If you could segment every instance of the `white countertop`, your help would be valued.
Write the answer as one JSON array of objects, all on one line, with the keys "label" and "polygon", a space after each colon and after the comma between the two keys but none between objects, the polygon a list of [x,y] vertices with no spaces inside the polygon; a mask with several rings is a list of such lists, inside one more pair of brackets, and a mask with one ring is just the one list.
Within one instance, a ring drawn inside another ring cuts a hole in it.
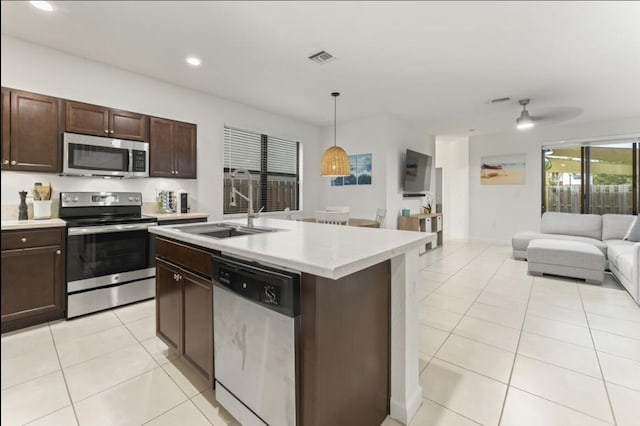
[{"label": "white countertop", "polygon": [[8,230],[33,229],[41,228],[60,227],[65,227],[67,223],[63,220],[58,218],[53,219],[33,220],[1,220],[1,231]]},{"label": "white countertop", "polygon": [[143,215],[146,216],[158,218],[159,221],[166,220],[183,220],[201,218],[208,218],[209,214],[205,213],[192,212],[186,213],[155,213],[143,212]]},{"label": "white countertop", "polygon": [[[149,228],[150,232],[185,242],[253,260],[263,263],[333,279],[337,279],[394,257],[435,240],[437,234],[431,233],[332,225],[267,218],[254,219],[255,226],[281,229],[281,231],[219,239],[183,232],[179,229],[202,226],[203,223],[161,226]],[[246,219],[219,221],[246,225]]]}]

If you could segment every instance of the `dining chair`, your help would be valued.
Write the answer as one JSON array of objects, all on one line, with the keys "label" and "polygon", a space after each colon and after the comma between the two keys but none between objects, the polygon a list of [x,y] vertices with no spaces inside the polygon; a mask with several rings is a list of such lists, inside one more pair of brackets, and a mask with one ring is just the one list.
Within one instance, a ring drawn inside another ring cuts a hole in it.
[{"label": "dining chair", "polygon": [[329,224],[344,225],[348,225],[349,217],[349,212],[322,211],[316,211],[316,222],[319,223]]},{"label": "dining chair", "polygon": [[381,226],[386,216],[386,209],[382,209],[381,208],[377,209],[376,217],[375,219],[379,226],[380,225]]},{"label": "dining chair", "polygon": [[327,206],[325,209],[325,211],[332,212],[350,212],[350,210],[349,206]]}]

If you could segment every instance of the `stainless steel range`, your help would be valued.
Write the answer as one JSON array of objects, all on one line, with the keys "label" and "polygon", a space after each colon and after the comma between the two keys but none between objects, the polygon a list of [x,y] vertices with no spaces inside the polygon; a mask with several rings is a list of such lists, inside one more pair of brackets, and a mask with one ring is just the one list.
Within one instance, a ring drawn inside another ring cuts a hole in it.
[{"label": "stainless steel range", "polygon": [[141,193],[120,192],[61,192],[60,197],[60,217],[67,222],[66,256],[67,302],[67,319],[154,297],[155,293],[155,240],[148,231],[148,227],[157,225],[157,219],[141,216],[142,200]]}]

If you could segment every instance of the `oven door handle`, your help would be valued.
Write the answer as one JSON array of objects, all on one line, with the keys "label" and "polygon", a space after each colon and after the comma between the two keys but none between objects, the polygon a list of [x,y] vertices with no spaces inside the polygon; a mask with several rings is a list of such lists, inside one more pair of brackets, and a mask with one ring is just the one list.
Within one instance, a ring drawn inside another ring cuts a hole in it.
[{"label": "oven door handle", "polygon": [[126,224],[110,225],[86,227],[74,227],[68,228],[68,236],[88,235],[107,233],[124,232],[144,230],[150,228],[148,227],[157,226],[157,223],[153,223],[135,224]]}]

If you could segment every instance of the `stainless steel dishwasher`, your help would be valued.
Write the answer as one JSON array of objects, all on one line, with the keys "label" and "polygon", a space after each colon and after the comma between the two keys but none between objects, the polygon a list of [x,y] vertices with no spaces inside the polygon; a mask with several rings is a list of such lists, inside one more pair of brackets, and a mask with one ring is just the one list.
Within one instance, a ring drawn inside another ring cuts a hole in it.
[{"label": "stainless steel dishwasher", "polygon": [[235,258],[213,255],[213,279],[215,387],[216,398],[243,426],[262,425],[298,425],[298,374],[296,358],[299,354],[297,332],[299,326],[300,278],[299,274],[267,267]]}]

